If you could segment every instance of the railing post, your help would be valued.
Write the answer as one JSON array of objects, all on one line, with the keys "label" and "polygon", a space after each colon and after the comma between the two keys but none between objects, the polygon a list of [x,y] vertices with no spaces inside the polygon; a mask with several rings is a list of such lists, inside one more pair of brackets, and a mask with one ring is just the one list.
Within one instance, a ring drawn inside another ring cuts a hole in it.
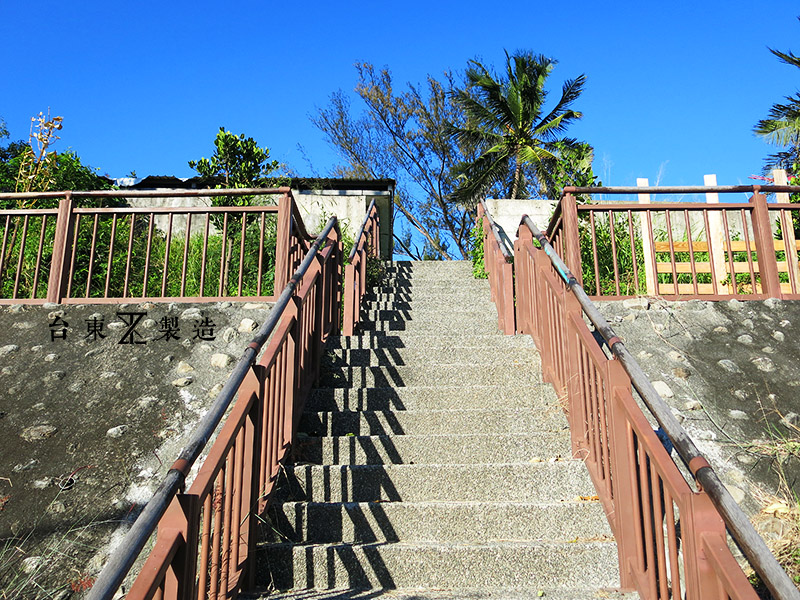
[{"label": "railing post", "polygon": [[[709,229],[707,242],[709,258],[713,265],[714,275],[713,289],[715,294],[726,295],[733,289],[732,281],[730,285],[722,284],[728,277],[725,258],[724,236],[721,212],[717,210],[708,212]],[[706,192],[706,204],[719,204],[719,195],[715,192]],[[703,183],[707,186],[717,186],[716,174],[706,174]]]},{"label": "railing post", "polygon": [[[646,294],[653,297],[657,294],[656,285],[656,277],[654,265],[655,261],[655,257],[653,245],[653,233],[650,228],[650,223],[647,217],[649,213],[646,210],[641,212],[640,220],[642,244],[646,283]],[[637,195],[639,204],[650,204],[650,195],[647,193],[642,193]],[[637,178],[637,186],[642,187],[648,186],[649,182],[647,178]]]},{"label": "railing post", "polygon": [[280,198],[277,225],[276,256],[274,283],[273,289],[277,295],[285,287],[288,282],[290,275],[290,256],[292,232],[291,222],[292,214],[292,197],[287,193]]},{"label": "railing post", "polygon": [[71,265],[69,264],[74,237],[73,227],[74,223],[74,218],[73,214],[74,202],[72,198],[72,193],[68,191],[59,203],[48,284],[46,302],[60,303],[66,292],[68,281],[71,276]]},{"label": "railing post", "polygon": [[612,469],[613,501],[616,528],[613,532],[617,543],[620,579],[620,587],[623,591],[636,589],[636,581],[631,564],[637,557],[636,529],[638,523],[634,514],[638,492],[635,482],[635,474],[629,462],[633,450],[628,446],[630,435],[626,418],[620,404],[631,396],[631,380],[618,360],[609,360],[607,365],[610,388],[608,392],[608,416],[610,464]]},{"label": "railing post", "polygon": [[517,239],[514,243],[514,263],[516,274],[514,281],[515,309],[515,316],[517,332],[521,334],[532,334],[531,304],[532,300],[530,292],[532,273],[531,264],[532,260],[528,253],[527,246],[532,245],[532,234],[524,223],[519,226],[517,233]]},{"label": "railing post", "polygon": [[[793,280],[796,286],[800,288],[800,265],[798,262],[796,239],[794,231],[794,222],[791,212],[789,214],[789,227],[781,227],[788,272],[792,274],[790,277],[790,287]],[[785,170],[781,169],[772,170],[773,178],[774,185],[788,185],[788,178]],[[774,194],[778,203],[790,204],[790,195],[786,192],[781,192]],[[797,293],[797,290],[791,290],[791,293]]]},{"label": "railing post", "polygon": [[576,198],[572,193],[566,193],[561,200],[562,209],[563,229],[564,234],[565,262],[576,278],[579,284],[583,285],[581,259],[580,238]]},{"label": "railing post", "polygon": [[777,298],[781,297],[781,291],[769,213],[765,195],[760,192],[760,186],[754,186],[753,195],[750,199],[752,220],[752,225],[756,248],[762,292],[769,297]]}]

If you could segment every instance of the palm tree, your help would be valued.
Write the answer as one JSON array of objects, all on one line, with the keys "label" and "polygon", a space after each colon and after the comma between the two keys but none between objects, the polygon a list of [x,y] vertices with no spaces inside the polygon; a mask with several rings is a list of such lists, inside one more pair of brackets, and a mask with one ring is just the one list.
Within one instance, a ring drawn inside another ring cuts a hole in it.
[{"label": "palm tree", "polygon": [[[766,166],[793,169],[795,164],[800,162],[800,92],[785,98],[786,104],[777,103],[772,106],[766,119],[760,120],[753,129],[755,133],[765,138],[768,143],[785,148],[766,158]],[[772,53],[785,63],[800,68],[800,58],[791,53],[784,53],[770,48]]]},{"label": "palm tree", "polygon": [[457,167],[456,172],[461,182],[453,195],[453,200],[472,206],[478,198],[491,191],[509,198],[527,196],[532,183],[539,193],[552,193],[554,186],[549,172],[559,153],[557,141],[570,146],[576,144],[575,140],[564,138],[563,134],[570,123],[581,117],[581,113],[569,108],[582,92],[585,81],[584,74],[563,84],[560,100],[549,111],[545,111],[546,92],[544,84],[557,62],[553,59],[528,52],[518,52],[510,56],[506,51],[506,71],[502,79],[498,78],[486,67],[478,61],[471,61],[466,74],[468,86],[457,93],[455,100],[465,113],[465,123],[460,127],[452,126],[451,133],[459,143],[476,149],[476,158]]}]

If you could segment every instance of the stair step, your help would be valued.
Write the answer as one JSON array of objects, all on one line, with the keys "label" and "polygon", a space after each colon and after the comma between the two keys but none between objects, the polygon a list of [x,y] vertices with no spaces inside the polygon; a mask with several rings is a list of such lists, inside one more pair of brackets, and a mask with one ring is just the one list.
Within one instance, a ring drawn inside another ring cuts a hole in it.
[{"label": "stair step", "polygon": [[523,363],[509,363],[498,365],[489,365],[480,369],[468,364],[454,364],[414,366],[395,366],[329,367],[320,374],[319,387],[344,388],[385,387],[399,388],[409,386],[450,385],[492,385],[499,386],[506,385],[529,386],[541,383],[541,371]]},{"label": "stair step", "polygon": [[353,464],[489,464],[500,457],[509,462],[526,462],[536,459],[547,460],[555,456],[568,457],[571,453],[570,440],[568,431],[518,434],[484,435],[480,434],[408,435],[390,436],[386,435],[318,437],[300,437],[296,443],[296,463],[326,464],[330,465]]},{"label": "stair step", "polygon": [[559,503],[514,503],[504,502],[482,503],[435,502],[337,503],[306,503],[290,502],[274,505],[269,512],[269,522],[262,527],[262,540],[271,543],[291,542],[300,543],[349,543],[404,542],[483,543],[513,541],[529,541],[572,542],[577,539],[610,539],[612,535],[599,502],[570,501]]},{"label": "stair step", "polygon": [[351,336],[332,336],[327,340],[327,349],[403,348],[424,347],[479,347],[488,349],[527,348],[536,349],[529,335],[505,336],[498,333],[467,334],[441,333],[434,334],[417,331],[404,331],[400,333],[390,333],[379,331],[366,331],[357,335]]},{"label": "stair step", "polygon": [[267,572],[260,578],[271,582],[278,589],[303,588],[411,588],[470,588],[529,587],[535,590],[560,587],[584,588],[589,587],[611,587],[618,584],[618,569],[615,543],[599,542],[557,544],[501,542],[477,545],[430,543],[325,544],[301,546],[278,544],[260,548],[258,570]]},{"label": "stair step", "polygon": [[466,364],[483,367],[491,364],[526,363],[531,369],[540,369],[541,362],[539,352],[532,348],[510,348],[501,352],[489,352],[483,347],[473,347],[433,346],[434,347],[359,349],[328,349],[322,361],[322,367],[398,366],[420,364],[436,365],[451,364]]},{"label": "stair step", "polygon": [[556,432],[561,431],[565,416],[554,406],[552,410],[450,409],[403,411],[304,412],[300,420],[300,430],[311,436],[333,436],[418,435],[467,434],[479,432],[484,435],[491,434],[522,434],[545,431]]},{"label": "stair step", "polygon": [[468,303],[458,304],[451,303],[443,306],[441,299],[437,298],[429,299],[417,298],[413,298],[406,300],[388,300],[376,299],[369,301],[363,301],[362,306],[370,310],[391,310],[414,311],[422,312],[437,309],[443,309],[449,312],[465,312],[474,311],[481,309],[490,314],[495,314],[495,306],[488,294],[484,297],[478,298],[472,298]]},{"label": "stair step", "polygon": [[528,386],[500,387],[493,385],[462,387],[458,385],[444,386],[410,386],[402,388],[319,388],[312,391],[305,407],[305,411],[381,411],[385,410],[408,411],[440,409],[457,406],[463,409],[495,407],[500,408],[529,408],[536,406],[541,410],[553,409],[551,414],[566,425],[566,421],[561,410],[557,396],[549,384],[541,384]]},{"label": "stair step", "polygon": [[262,594],[257,593],[240,593],[238,597],[243,600],[257,600],[262,598],[272,600],[371,600],[379,598],[390,600],[527,600],[543,598],[547,600],[639,600],[639,596],[634,592],[624,593],[615,588],[555,588],[545,587],[511,588],[487,587],[478,589],[462,587],[457,588],[441,589],[400,588],[396,589],[370,588],[357,590],[349,589],[311,590],[307,589],[283,591],[267,591]]},{"label": "stair step", "polygon": [[407,321],[400,320],[390,321],[361,321],[358,325],[359,331],[377,331],[392,332],[403,331],[449,333],[460,333],[466,335],[499,333],[497,319],[493,318],[477,321],[471,319],[463,320],[454,317],[448,318],[442,316],[429,319],[419,319]]},{"label": "stair step", "polygon": [[583,463],[578,460],[567,459],[552,463],[508,463],[469,465],[428,464],[424,465],[290,465],[285,468],[287,482],[276,491],[276,499],[283,500],[322,502],[357,502],[390,501],[419,502],[475,501],[484,502],[501,499],[511,502],[557,502],[573,500],[577,496],[593,496],[594,489]]}]

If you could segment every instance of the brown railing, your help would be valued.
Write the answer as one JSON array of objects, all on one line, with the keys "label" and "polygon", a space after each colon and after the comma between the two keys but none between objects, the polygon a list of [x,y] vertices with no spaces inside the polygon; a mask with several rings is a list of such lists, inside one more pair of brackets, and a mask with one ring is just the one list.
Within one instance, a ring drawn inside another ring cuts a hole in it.
[{"label": "brown railing", "polygon": [[[273,301],[307,252],[311,238],[306,232],[289,188],[263,189],[155,191],[56,192],[37,194],[0,194],[0,201],[59,201],[58,208],[0,210],[0,303],[113,303],[128,300],[177,300],[198,302],[241,299]],[[76,201],[128,198],[201,198],[245,195],[280,196],[276,206],[135,208],[131,207],[76,207]]]},{"label": "brown railing", "polygon": [[[126,597],[130,600],[231,598],[256,575],[254,565],[246,560],[253,554],[258,517],[267,509],[282,460],[288,455],[306,398],[317,377],[326,338],[338,331],[342,248],[335,216],[316,240],[276,302],[269,317],[245,352],[213,405],[194,433],[168,474],[90,590],[88,597],[95,600],[112,598],[154,529],[159,527],[155,545]],[[189,490],[183,491],[186,477],[236,395],[236,400]],[[269,338],[269,345],[258,361],[258,353]]]},{"label": "brown railing", "polygon": [[[547,238],[525,216],[515,246],[517,329],[532,336],[541,352],[543,375],[565,401],[574,455],[584,459],[617,541],[622,588],[636,590],[644,600],[673,598],[750,600],[758,597],[729,549],[725,526],[776,599],[799,599],[800,594],[749,522],[618,337],[614,333]],[[698,488],[689,484],[634,399],[632,385],[670,440]],[[552,221],[565,223],[562,233],[576,224],[574,204]],[[608,345],[610,357],[603,351],[587,326],[584,316],[592,323]],[[563,250],[570,236],[556,235]]]},{"label": "brown railing", "polygon": [[477,216],[483,229],[484,269],[488,276],[493,300],[497,306],[498,316],[498,326],[500,330],[509,335],[513,335],[516,329],[515,322],[514,299],[514,274],[513,257],[500,236],[498,228],[482,200],[478,205]]},{"label": "brown railing", "polygon": [[[592,297],[610,299],[646,294],[670,299],[685,298],[717,298],[762,299],[767,297],[800,298],[800,273],[796,235],[800,230],[800,205],[788,203],[788,193],[800,192],[800,186],[697,186],[671,188],[657,187],[567,188],[548,228],[547,235],[556,250]],[[594,194],[637,194],[639,203],[594,202],[578,205],[576,195],[584,197]],[[650,202],[650,194],[705,194],[707,202]],[[719,203],[719,194],[749,194],[748,202]],[[779,201],[768,203],[766,194],[774,194]]]},{"label": "brown railing", "polygon": [[380,257],[379,237],[380,227],[378,209],[373,199],[368,208],[367,213],[357,235],[345,268],[344,299],[343,335],[348,336],[353,335],[361,315],[361,300],[366,291],[368,257]]}]

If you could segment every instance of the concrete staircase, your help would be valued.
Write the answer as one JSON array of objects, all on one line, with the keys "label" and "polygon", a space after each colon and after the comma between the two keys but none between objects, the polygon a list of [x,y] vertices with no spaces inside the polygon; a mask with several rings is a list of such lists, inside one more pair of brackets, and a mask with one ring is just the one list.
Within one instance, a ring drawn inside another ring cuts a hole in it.
[{"label": "concrete staircase", "polygon": [[307,404],[294,464],[289,466],[263,532],[258,558],[259,584],[271,590],[270,598],[442,598],[610,598],[619,584],[616,548],[587,472],[580,461],[570,459],[567,423],[551,387],[542,383],[538,354],[529,337],[500,335],[487,281],[473,280],[469,262],[399,262],[390,267],[383,285],[372,292],[360,335],[332,339],[319,385]]}]

